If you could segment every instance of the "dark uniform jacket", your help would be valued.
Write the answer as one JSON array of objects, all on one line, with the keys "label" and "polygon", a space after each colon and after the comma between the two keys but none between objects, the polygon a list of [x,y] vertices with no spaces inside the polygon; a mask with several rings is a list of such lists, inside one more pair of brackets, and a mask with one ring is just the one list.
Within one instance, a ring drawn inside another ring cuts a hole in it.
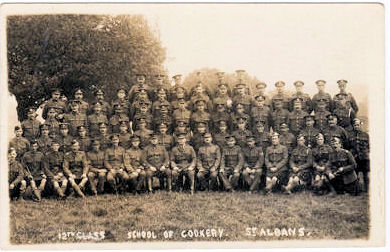
[{"label": "dark uniform jacket", "polygon": [[273,130],[279,132],[280,134],[280,125],[283,123],[287,123],[285,124],[289,125],[289,113],[287,110],[283,109],[279,110],[275,110],[272,112],[271,113],[271,123]]},{"label": "dark uniform jacket", "polygon": [[16,160],[9,160],[8,166],[9,172],[9,183],[13,183],[16,185],[22,181],[24,177],[24,169],[22,164]]},{"label": "dark uniform jacket", "polygon": [[65,154],[64,159],[63,166],[63,170],[66,175],[69,176],[72,174],[76,176],[76,178],[80,178],[82,174],[87,174],[88,170],[88,164],[85,152],[81,151],[75,151],[77,152],[70,151]]},{"label": "dark uniform jacket", "polygon": [[40,126],[41,124],[38,120],[34,119],[33,120],[27,119],[21,123],[22,129],[23,127],[24,137],[27,139],[31,141],[31,140],[36,139],[38,138],[40,130]]},{"label": "dark uniform jacket", "polygon": [[236,140],[236,144],[240,146],[242,148],[246,146],[246,139],[248,136],[252,136],[252,132],[246,129],[242,130],[240,129],[238,129],[234,131],[233,130],[232,134],[235,138]]},{"label": "dark uniform jacket", "polygon": [[102,113],[103,114],[96,114],[94,113],[90,115],[89,114],[88,119],[89,133],[91,136],[95,136],[99,134],[99,124],[102,123],[108,124],[108,120],[106,115]]},{"label": "dark uniform jacket", "polygon": [[204,145],[199,148],[197,159],[197,169],[200,171],[208,171],[213,172],[217,171],[221,161],[221,153],[219,145],[211,144],[209,145]]},{"label": "dark uniform jacket", "polygon": [[325,138],[326,143],[330,143],[333,138],[336,137],[340,139],[342,143],[343,148],[348,148],[349,146],[348,136],[345,130],[341,127],[337,125],[336,126],[330,127],[328,127],[323,130],[323,134]]},{"label": "dark uniform jacket", "polygon": [[194,150],[191,146],[186,144],[182,147],[177,145],[178,146],[173,147],[170,153],[171,168],[176,167],[177,167],[181,170],[194,170],[196,163],[196,155]]},{"label": "dark uniform jacket", "polygon": [[360,130],[353,130],[349,138],[350,140],[351,152],[357,160],[369,160],[370,147],[369,136],[367,133]]},{"label": "dark uniform jacket", "polygon": [[43,164],[44,156],[42,152],[38,151],[28,151],[23,155],[22,159],[22,163],[23,167],[25,167],[27,176],[32,176],[34,180],[35,179],[41,179],[44,174],[44,169]]},{"label": "dark uniform jacket", "polygon": [[133,170],[140,169],[144,169],[142,162],[142,158],[143,152],[140,148],[136,148],[132,147],[130,149],[126,150],[125,156],[128,161],[127,161]]},{"label": "dark uniform jacket", "polygon": [[293,110],[289,115],[289,128],[292,133],[296,134],[301,131],[304,127],[305,123],[305,116],[307,116],[309,114],[303,110],[299,110],[301,111]]},{"label": "dark uniform jacket", "polygon": [[220,172],[224,172],[226,170],[230,172],[232,171],[235,172],[241,172],[243,165],[243,157],[241,149],[239,146],[236,145],[232,147],[227,146],[223,149],[222,153],[221,158]]},{"label": "dark uniform jacket", "polygon": [[[333,150],[328,144],[324,144],[320,146],[318,146],[318,145],[312,149],[313,161],[314,174],[317,175],[323,174],[327,174],[331,171],[330,168],[330,156],[333,151]],[[325,167],[325,170],[322,172],[318,172],[316,169],[318,166]]]},{"label": "dark uniform jacket", "polygon": [[328,93],[322,92],[318,92],[318,93],[314,95],[312,99],[313,107],[314,111],[317,112],[318,108],[318,104],[320,101],[324,101],[326,103],[326,107],[325,107],[327,111],[332,112],[333,110],[333,101],[331,95]]},{"label": "dark uniform jacket", "polygon": [[105,157],[104,164],[107,170],[108,170],[115,169],[113,170],[125,169],[125,164],[124,160],[125,156],[125,150],[123,147],[119,146],[117,147],[113,147],[106,149],[105,153]]},{"label": "dark uniform jacket", "polygon": [[53,179],[58,173],[63,172],[63,165],[64,157],[64,153],[59,151],[55,152],[53,151],[51,151],[45,155],[44,162],[43,161],[44,169],[46,174],[49,179]]},{"label": "dark uniform jacket", "polygon": [[[311,149],[305,146],[299,146],[293,150],[290,156],[289,164],[291,169],[290,172],[299,174],[307,170],[311,171],[310,169],[312,166],[313,162]],[[301,170],[297,172],[293,172],[292,167],[297,167]]]},{"label": "dark uniform jacket", "polygon": [[146,169],[151,169],[149,168],[154,167],[158,169],[162,166],[165,166],[167,169],[169,166],[169,156],[164,146],[159,145],[153,146],[155,145],[149,145],[144,149],[143,154],[142,161]]},{"label": "dark uniform jacket", "polygon": [[99,173],[98,172],[98,170],[101,169],[105,169],[104,163],[105,157],[105,152],[102,150],[98,150],[100,151],[93,151],[87,152],[87,159],[89,163],[89,172]]},{"label": "dark uniform jacket", "polygon": [[[355,171],[357,165],[353,156],[349,151],[344,149],[339,149],[341,150],[335,150],[331,153],[330,157],[331,169],[333,174],[337,176],[342,176],[342,177],[344,184],[349,184],[353,182],[357,179],[357,175]],[[338,173],[337,169],[341,167],[343,167],[343,171]]]},{"label": "dark uniform jacket", "polygon": [[252,107],[250,115],[252,120],[251,123],[251,127],[254,128],[256,124],[260,122],[264,125],[266,131],[267,130],[269,129],[270,122],[271,120],[271,116],[269,107],[265,106],[262,107],[262,108],[255,106],[256,107]]},{"label": "dark uniform jacket", "polygon": [[[265,165],[267,169],[267,176],[269,177],[278,176],[287,169],[286,164],[287,166],[288,158],[288,151],[287,147],[280,144],[276,145],[269,146],[266,150],[265,157]],[[274,167],[278,170],[274,172],[270,171],[271,170],[269,169],[273,167]]]},{"label": "dark uniform jacket", "polygon": [[330,112],[326,110],[322,111],[318,111],[320,110],[316,111],[314,115],[315,123],[315,127],[321,131],[322,131],[328,127],[327,117],[331,114]]},{"label": "dark uniform jacket", "polygon": [[247,167],[248,167],[251,169],[261,170],[263,168],[264,162],[264,155],[263,151],[261,147],[256,147],[251,148],[247,146],[242,149],[243,153],[244,161],[244,168]]},{"label": "dark uniform jacket", "polygon": [[77,132],[77,127],[79,126],[83,126],[87,128],[87,118],[85,114],[81,112],[77,113],[71,112],[69,113],[64,115],[64,121],[68,123],[69,123],[69,134],[74,136]]}]

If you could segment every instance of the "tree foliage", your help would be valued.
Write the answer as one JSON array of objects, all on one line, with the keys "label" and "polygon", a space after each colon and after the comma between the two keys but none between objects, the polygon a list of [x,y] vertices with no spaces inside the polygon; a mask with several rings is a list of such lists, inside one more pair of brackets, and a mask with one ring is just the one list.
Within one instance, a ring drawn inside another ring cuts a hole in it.
[{"label": "tree foliage", "polygon": [[109,100],[113,97],[118,86],[129,88],[134,82],[134,74],[140,72],[149,74],[147,81],[152,82],[151,77],[158,72],[166,72],[162,67],[165,57],[165,52],[158,37],[150,28],[146,20],[140,15],[121,15],[117,16],[99,15],[31,15],[27,16],[9,16],[7,20],[7,31],[9,91],[16,96],[18,103],[18,116],[21,121],[25,116],[25,108],[32,106],[38,106],[50,96],[50,90],[55,87],[62,88],[68,97],[72,97],[74,88],[80,87],[86,90],[87,99],[91,97],[93,91],[99,87],[105,91]]}]

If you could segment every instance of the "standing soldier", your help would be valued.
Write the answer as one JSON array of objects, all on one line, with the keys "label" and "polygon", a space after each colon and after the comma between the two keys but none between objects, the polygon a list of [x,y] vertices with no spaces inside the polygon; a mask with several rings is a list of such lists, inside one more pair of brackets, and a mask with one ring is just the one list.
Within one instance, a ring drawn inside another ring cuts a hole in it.
[{"label": "standing soldier", "polygon": [[62,119],[64,114],[66,110],[66,106],[65,102],[60,99],[61,94],[61,90],[56,88],[52,92],[51,97],[45,104],[44,109],[43,107],[42,117],[47,120],[47,116],[49,109],[53,108],[58,116],[59,116],[59,119]]},{"label": "standing soldier", "polygon": [[79,88],[75,90],[74,96],[74,100],[78,102],[79,104],[79,112],[84,115],[85,119],[88,113],[90,109],[89,108],[89,104],[85,101],[83,99],[83,93],[82,89]]},{"label": "standing soldier", "polygon": [[286,147],[287,147],[289,155],[295,147],[296,145],[296,137],[290,132],[288,127],[287,124],[284,123],[280,125],[281,129],[279,135],[279,140],[280,144]]},{"label": "standing soldier", "polygon": [[33,108],[29,108],[27,114],[27,119],[22,122],[21,125],[23,129],[24,135],[24,136],[27,140],[31,141],[38,138],[39,134],[40,128],[41,123],[36,119],[37,115],[34,109]]},{"label": "standing soldier", "polygon": [[67,123],[63,123],[59,125],[60,133],[57,140],[59,142],[60,146],[60,151],[64,152],[65,153],[71,150],[71,143],[73,139],[69,134],[69,127]]},{"label": "standing soldier", "polygon": [[236,95],[233,96],[233,104],[236,105],[239,103],[243,105],[245,113],[248,114],[250,113],[252,103],[252,99],[250,95],[246,94],[246,85],[242,83],[239,83],[235,85]]},{"label": "standing soldier", "polygon": [[47,114],[47,118],[44,123],[46,125],[49,127],[49,133],[53,138],[58,137],[59,133],[59,127],[60,123],[57,119],[57,113],[55,109],[56,108],[49,108]]},{"label": "standing soldier", "polygon": [[[171,89],[170,94],[170,98],[172,101],[176,100],[180,97],[185,98],[187,97],[187,91],[182,85],[182,76],[181,74],[177,74],[172,77],[173,81],[174,81],[174,85]],[[178,93],[180,88],[180,96]]]},{"label": "standing soldier", "polygon": [[347,93],[346,91],[346,87],[347,81],[345,80],[339,80],[337,81],[340,91],[340,92],[334,96],[333,100],[334,104],[334,109],[333,114],[337,116],[338,120],[338,125],[339,125],[349,132],[352,131],[352,122],[356,115],[358,111],[358,107],[354,98],[351,93]]},{"label": "standing soldier", "polygon": [[119,127],[119,135],[118,133],[119,139],[119,145],[125,149],[126,149],[130,148],[131,144],[130,141],[131,135],[128,130],[128,123],[122,121]]},{"label": "standing soldier", "polygon": [[207,127],[206,129],[206,124],[202,122],[201,122],[197,124],[196,130],[195,130],[193,135],[190,141],[191,141],[191,145],[195,150],[196,151],[200,150],[199,149],[203,144],[203,136],[207,131],[208,133]]},{"label": "standing soldier", "polygon": [[331,173],[330,166],[330,156],[333,151],[332,146],[331,148],[329,144],[325,144],[324,137],[320,132],[316,137],[317,143],[316,141],[316,146],[312,149],[313,161],[313,167],[314,171],[313,176],[314,176],[313,181],[313,185],[314,193],[321,195],[329,191],[332,195],[335,194],[335,191],[329,180],[329,173]]},{"label": "standing soldier", "polygon": [[218,122],[216,133],[214,135],[214,141],[220,148],[221,151],[226,145],[226,137],[229,135],[227,121],[224,119],[220,119]]},{"label": "standing soldier", "polygon": [[173,147],[174,141],[173,135],[167,134],[168,128],[166,124],[165,123],[161,123],[158,127],[158,129],[159,135],[158,133],[159,144],[165,147],[167,151],[171,151],[169,150]]},{"label": "standing soldier", "polygon": [[119,133],[119,127],[122,122],[129,124],[130,121],[129,118],[125,112],[124,108],[119,104],[115,104],[113,107],[113,114],[110,118],[109,120],[110,130],[111,133]]},{"label": "standing soldier", "polygon": [[100,148],[103,152],[104,151],[109,147],[110,143],[110,136],[108,133],[107,124],[105,123],[100,123],[99,126],[99,133],[96,139],[99,140],[100,144]]},{"label": "standing soldier", "polygon": [[269,130],[270,120],[271,122],[271,116],[269,106],[265,105],[266,99],[265,101],[266,97],[261,95],[257,95],[255,98],[255,105],[251,110],[250,116],[252,120],[251,121],[250,129],[251,127],[252,131],[259,122],[260,122],[265,126],[267,131]]},{"label": "standing soldier", "polygon": [[302,110],[308,113],[309,114],[312,112],[313,108],[312,100],[311,100],[309,95],[307,93],[303,93],[302,90],[304,83],[301,81],[297,81],[293,83],[296,89],[296,93],[293,94],[289,103],[289,110],[292,111],[293,111],[294,107],[294,103],[296,99],[300,99],[301,101],[302,106]]},{"label": "standing soldier", "polygon": [[239,117],[237,123],[237,129],[232,132],[232,134],[235,138],[236,140],[236,144],[240,146],[242,148],[246,146],[247,144],[247,137],[252,135],[252,132],[247,129],[246,127],[247,123],[246,118],[242,117]]},{"label": "standing soldier", "polygon": [[275,83],[276,91],[277,92],[271,99],[271,111],[274,111],[276,108],[275,103],[278,102],[276,101],[281,102],[281,108],[288,110],[289,106],[289,101],[290,99],[287,93],[284,92],[285,82],[281,81],[279,81]]},{"label": "standing soldier", "polygon": [[71,103],[71,112],[68,113],[64,115],[64,122],[68,123],[69,125],[69,134],[73,136],[77,136],[77,127],[79,126],[83,126],[87,127],[87,122],[86,111],[84,114],[80,109],[80,102],[77,100],[73,100]]},{"label": "standing soldier", "polygon": [[[155,84],[155,89],[159,90],[160,89],[164,89],[166,94],[168,95],[169,93],[169,87],[164,81],[165,75],[163,74],[157,74],[154,76]],[[153,99],[156,100],[156,99],[157,98]]]},{"label": "standing soldier", "polygon": [[85,152],[79,150],[80,148],[79,142],[77,140],[73,140],[71,144],[71,151],[67,152],[64,157],[63,168],[63,173],[67,176],[70,183],[73,189],[79,197],[86,198],[82,190],[87,182],[88,180],[87,176],[88,170],[88,164]]},{"label": "standing soldier", "polygon": [[224,100],[218,97],[214,99],[214,113],[212,113],[212,128],[214,132],[218,129],[218,125],[217,125],[220,120],[224,120],[228,122],[232,121],[231,120],[230,115],[227,110],[226,103]]},{"label": "standing soldier", "polygon": [[101,109],[103,109],[102,103],[98,102],[95,102],[93,105],[93,113],[89,115],[88,116],[88,121],[89,133],[91,137],[96,137],[99,133],[99,124],[102,123],[108,123],[107,115],[105,114],[108,112],[105,112]]},{"label": "standing soldier", "polygon": [[[238,127],[238,121],[240,118],[244,118],[247,122],[250,122],[250,116],[246,113],[245,112],[245,108],[243,104],[238,102],[238,103],[235,104],[235,110],[231,114],[230,118],[225,118],[225,120],[231,119],[231,128],[232,130],[236,130]],[[249,125],[245,125],[246,128]]]},{"label": "standing soldier", "polygon": [[325,103],[325,110],[332,112],[333,110],[333,102],[332,98],[330,94],[325,92],[325,87],[326,81],[322,80],[317,80],[316,83],[318,89],[318,93],[314,95],[312,100],[314,112],[316,113],[318,110],[318,103],[322,101],[323,102]]},{"label": "standing soldier", "polygon": [[255,125],[253,132],[253,134],[256,144],[256,146],[260,147],[264,150],[266,150],[267,147],[271,145],[270,137],[271,138],[269,131],[265,131],[265,127],[263,123],[259,122]]},{"label": "standing soldier", "polygon": [[137,84],[135,84],[130,88],[129,93],[129,99],[130,103],[132,103],[140,90],[146,90],[148,97],[151,97],[152,95],[152,88],[148,85],[145,83],[146,77],[146,75],[142,73],[138,73],[137,75],[136,73],[136,78]]},{"label": "standing soldier", "polygon": [[44,157],[42,152],[38,151],[38,144],[36,140],[30,142],[31,149],[24,154],[22,158],[22,166],[26,169],[26,174],[25,174],[30,185],[33,190],[34,194],[36,198],[33,200],[41,201],[41,193],[44,189],[46,184],[47,178],[44,171],[43,162]]},{"label": "standing soldier", "polygon": [[190,122],[191,115],[191,111],[187,109],[187,105],[186,101],[182,98],[181,98],[177,100],[177,109],[174,110],[172,116],[174,121],[174,125],[175,127],[177,126],[179,121],[183,121],[188,125]]},{"label": "standing soldier", "polygon": [[53,186],[56,192],[61,199],[65,199],[65,192],[67,188],[68,181],[65,176],[63,172],[64,153],[59,150],[60,146],[57,141],[53,140],[51,143],[51,150],[44,153],[46,154],[43,163],[44,169],[50,182]]},{"label": "standing soldier", "polygon": [[205,190],[205,188],[213,190],[217,190],[217,185],[218,169],[220,165],[221,159],[221,154],[220,147],[212,143],[212,137],[211,133],[206,133],[203,135],[204,145],[200,147],[198,153],[197,158],[197,162],[196,166],[198,171],[197,176],[198,180],[200,183],[200,190]]},{"label": "standing soldier", "polygon": [[89,136],[87,136],[87,132],[85,127],[83,126],[78,126],[77,128],[78,134],[76,138],[79,143],[80,149],[80,151],[88,152],[91,146],[91,140]]},{"label": "standing soldier", "polygon": [[[19,200],[23,200],[23,197],[26,189],[27,183],[24,179],[25,175],[24,169],[22,164],[18,161],[16,160],[17,154],[17,152],[15,148],[11,147],[8,152],[9,182],[9,187],[10,195],[11,199],[15,197],[16,196]],[[18,192],[14,191],[18,190]]]},{"label": "standing soldier", "polygon": [[106,118],[110,117],[112,112],[111,109],[112,109],[110,105],[106,100],[105,102],[104,93],[102,89],[98,89],[95,93],[95,100],[94,104],[99,103],[101,106],[101,113],[106,116]]},{"label": "standing soldier", "polygon": [[134,114],[133,119],[131,123],[132,123],[131,131],[135,130],[134,131],[139,129],[139,125],[138,124],[140,119],[142,118],[145,120],[147,129],[152,129],[152,125],[154,118],[154,117],[150,112],[150,107],[148,102],[146,101],[140,101],[139,107],[137,112]]},{"label": "standing soldier", "polygon": [[271,113],[271,123],[273,131],[280,132],[280,125],[284,123],[288,125],[289,123],[289,114],[288,110],[283,108],[283,102],[282,98],[278,97],[274,97],[272,103],[274,108],[272,112]]},{"label": "standing soldier", "polygon": [[265,90],[267,86],[267,84],[263,82],[260,82],[256,84],[255,97],[260,96],[264,98],[264,105],[270,108],[271,101],[269,97],[265,94]]},{"label": "standing soldier", "polygon": [[205,104],[206,104],[204,99],[199,99],[195,101],[196,109],[197,110],[193,113],[192,113],[190,121],[191,129],[194,130],[197,126],[200,123],[204,123],[207,125],[207,129],[210,129],[211,123],[211,118],[209,113],[205,111]]},{"label": "standing soldier", "polygon": [[264,159],[264,154],[261,147],[256,147],[254,137],[250,135],[251,136],[247,136],[247,146],[242,149],[243,156],[244,162],[243,169],[243,178],[245,182],[249,185],[249,192],[251,193],[259,188],[263,171]]},{"label": "standing soldier", "polygon": [[303,100],[299,98],[295,98],[293,101],[294,106],[292,112],[290,112],[289,116],[290,130],[295,136],[303,129],[305,122],[305,117],[309,114],[302,108]]},{"label": "standing soldier", "polygon": [[52,138],[49,135],[49,126],[45,124],[43,124],[42,126],[41,124],[40,136],[37,140],[39,148],[39,152],[40,151],[43,153],[47,153],[51,147]]},{"label": "standing soldier", "polygon": [[156,93],[157,99],[153,102],[152,107],[152,115],[154,115],[154,116],[159,114],[159,111],[162,103],[168,103],[168,108],[170,111],[170,105],[167,99],[167,94],[165,89],[161,88],[159,89],[157,89]]},{"label": "standing soldier", "polygon": [[280,144],[279,141],[279,134],[276,132],[274,132],[271,137],[272,145],[267,148],[265,154],[266,178],[266,184],[265,193],[269,193],[273,190],[279,185],[283,182],[287,168],[288,156],[288,151],[287,147]]},{"label": "standing soldier", "polygon": [[141,149],[145,148],[149,143],[150,138],[154,131],[147,129],[146,125],[146,121],[145,118],[140,118],[138,123],[139,129],[134,132],[134,135],[138,136],[140,139],[140,145]]},{"label": "standing soldier", "polygon": [[18,126],[15,126],[14,129],[15,137],[11,139],[10,143],[9,144],[9,148],[14,148],[17,154],[17,160],[21,160],[19,159],[25,154],[23,153],[27,152],[30,147],[30,144],[28,140],[21,135],[23,135],[23,131],[22,127]]},{"label": "standing soldier", "polygon": [[171,97],[171,106],[173,110],[176,110],[178,108],[178,104],[179,100],[183,99],[183,100],[187,101],[186,90],[185,91],[184,87],[177,87],[175,93],[174,97]]},{"label": "standing soldier", "polygon": [[236,146],[236,141],[233,135],[228,135],[226,138],[226,147],[222,150],[220,170],[219,171],[220,180],[221,180],[224,186],[225,190],[232,192],[238,187],[238,182],[240,178],[243,165],[243,157],[241,149],[237,144]]},{"label": "standing soldier", "polygon": [[357,175],[355,171],[356,167],[356,163],[354,157],[349,151],[342,148],[341,141],[338,137],[333,137],[331,143],[334,150],[330,157],[331,171],[333,171],[329,175],[331,182],[335,189],[337,193],[342,193],[346,192],[353,196],[357,196],[359,192],[359,186],[358,179]]},{"label": "standing soldier", "polygon": [[115,110],[114,106],[118,106],[123,110],[120,112],[127,116],[132,116],[128,113],[130,113],[130,103],[127,98],[126,95],[126,90],[123,88],[118,88],[117,91],[117,95],[116,99],[112,101],[111,106],[114,109],[112,110]]},{"label": "standing soldier", "polygon": [[95,138],[92,142],[92,150],[88,152],[87,153],[87,159],[89,163],[88,179],[89,179],[91,189],[92,193],[96,196],[99,193],[103,193],[104,189],[104,184],[106,180],[107,170],[104,165],[105,156],[105,152],[104,151],[100,149],[100,141],[96,139]]},{"label": "standing soldier", "polygon": [[163,187],[165,178],[167,179],[168,189],[170,192],[172,188],[172,173],[169,167],[169,162],[170,162],[168,153],[164,147],[158,144],[158,139],[157,135],[153,134],[150,140],[150,144],[144,149],[142,161],[146,171],[147,183],[149,193],[153,192],[152,183],[154,176],[158,177],[160,181],[160,187]]},{"label": "standing soldier", "polygon": [[326,101],[320,99],[317,103],[316,108],[317,106],[317,108],[314,114],[315,123],[315,127],[322,132],[326,129],[328,125],[328,121],[327,117],[332,113],[327,110],[326,109]]},{"label": "standing soldier", "polygon": [[161,103],[160,108],[158,115],[154,118],[154,122],[153,129],[155,130],[157,129],[159,124],[163,123],[167,125],[169,133],[170,131],[171,133],[173,123],[172,120],[172,118],[169,109],[170,105],[168,101],[166,101]]},{"label": "standing soldier", "polygon": [[305,119],[305,126],[300,133],[301,134],[305,137],[306,143],[304,144],[310,148],[314,147],[316,144],[316,136],[321,132],[316,128],[314,128],[314,117],[310,115],[306,115],[304,121]]},{"label": "standing soldier", "polygon": [[172,148],[172,150],[170,153],[170,159],[172,174],[172,182],[176,185],[177,189],[183,187],[183,178],[185,177],[186,181],[188,181],[190,188],[190,194],[193,195],[195,187],[195,174],[196,158],[196,154],[194,150],[191,146],[186,143],[186,137],[184,134],[180,134],[177,139],[178,142],[176,146]]},{"label": "standing soldier", "polygon": [[135,186],[135,192],[139,192],[143,189],[145,181],[146,175],[145,169],[142,162],[142,151],[139,147],[140,143],[140,140],[138,136],[132,136],[131,139],[131,146],[130,148],[126,150],[126,154],[125,154],[128,161],[127,161],[132,168],[135,173],[136,173],[137,179]]},{"label": "standing soldier", "polygon": [[[230,112],[231,108],[232,108],[233,102],[230,96],[230,92],[231,93],[227,84],[225,83],[220,83],[218,84],[218,88],[216,91],[214,100],[217,98],[222,100],[223,101],[227,111]],[[215,101],[212,102],[215,104]]]},{"label": "standing soldier", "polygon": [[341,127],[337,125],[337,117],[333,115],[329,115],[328,118],[328,126],[325,130],[324,128],[323,132],[322,132],[325,138],[326,142],[326,143],[330,144],[332,139],[335,137],[339,138],[341,141],[343,148],[347,149],[349,147],[348,136],[345,130]]},{"label": "standing soldier", "polygon": [[370,146],[369,135],[361,129],[362,123],[359,118],[355,118],[353,124],[354,129],[350,137],[351,141],[351,152],[355,158],[357,165],[357,170],[356,168],[357,173],[362,172],[364,185],[363,190],[368,193],[369,185],[370,159],[369,154],[370,156]]},{"label": "standing soldier", "polygon": [[104,161],[104,165],[108,172],[107,175],[107,180],[116,195],[118,191],[117,179],[119,179],[120,185],[120,190],[126,191],[126,186],[129,180],[129,176],[127,172],[129,171],[129,167],[125,166],[125,149],[119,145],[119,134],[113,134],[110,138],[112,146],[106,149]]},{"label": "standing soldier", "polygon": [[302,135],[297,135],[297,146],[292,152],[289,160],[290,172],[289,178],[287,186],[283,187],[285,192],[288,194],[292,194],[290,192],[299,186],[302,186],[306,188],[310,185],[312,177],[312,169],[313,161],[312,152],[310,148],[305,145],[305,137]]}]

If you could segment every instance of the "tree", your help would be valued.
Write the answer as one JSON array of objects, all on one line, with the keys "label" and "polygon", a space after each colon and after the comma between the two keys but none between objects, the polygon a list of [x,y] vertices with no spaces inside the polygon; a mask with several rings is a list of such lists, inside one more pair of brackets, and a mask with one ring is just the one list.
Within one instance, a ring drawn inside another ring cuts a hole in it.
[{"label": "tree", "polygon": [[20,121],[25,118],[25,109],[31,106],[38,106],[50,97],[50,90],[56,87],[62,88],[68,97],[72,97],[75,88],[80,87],[86,91],[86,98],[90,99],[93,92],[98,88],[102,88],[106,93],[108,99],[114,97],[116,89],[120,86],[129,89],[134,81],[134,74],[140,72],[148,74],[147,81],[151,82],[150,77],[159,72],[166,72],[161,65],[165,59],[165,51],[155,33],[151,31],[146,20],[140,15],[120,15],[116,16],[102,15],[31,15],[27,16],[9,16],[7,20],[7,34],[9,91],[16,96],[18,104],[18,116]]}]

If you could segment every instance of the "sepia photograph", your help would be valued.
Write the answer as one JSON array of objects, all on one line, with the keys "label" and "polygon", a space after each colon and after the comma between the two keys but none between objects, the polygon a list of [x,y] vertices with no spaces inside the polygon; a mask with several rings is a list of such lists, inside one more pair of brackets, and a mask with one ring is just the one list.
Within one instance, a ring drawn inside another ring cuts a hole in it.
[{"label": "sepia photograph", "polygon": [[385,246],[385,139],[385,101],[384,6],[379,3],[288,4],[274,3],[139,3],[135,4],[2,4],[1,9],[1,104],[0,108],[1,198],[1,248],[98,248],[183,248],[367,247]]}]

